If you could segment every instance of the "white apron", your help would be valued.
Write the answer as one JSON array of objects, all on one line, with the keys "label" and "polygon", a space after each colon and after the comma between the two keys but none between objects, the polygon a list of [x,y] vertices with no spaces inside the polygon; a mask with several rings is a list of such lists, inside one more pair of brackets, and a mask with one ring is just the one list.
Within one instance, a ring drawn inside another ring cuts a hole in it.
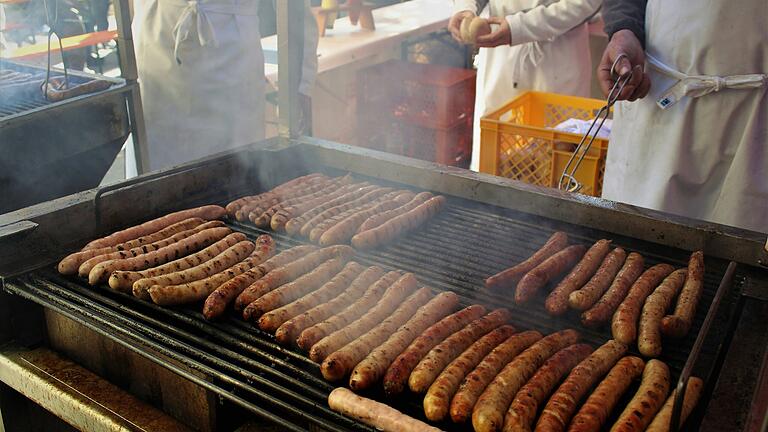
[{"label": "white apron", "polygon": [[[497,109],[524,91],[531,90],[550,92],[578,96],[590,96],[592,67],[590,55],[588,26],[584,21],[596,11],[601,2],[592,0],[570,0],[562,3],[570,3],[569,7],[580,11],[566,26],[571,29],[563,34],[547,39],[510,46],[500,46],[492,48],[480,48],[475,60],[477,69],[476,92],[473,129],[473,149],[470,169],[479,171],[480,139],[480,118]],[[515,14],[539,5],[557,3],[553,1],[529,0],[491,0],[481,15],[502,17]]]},{"label": "white apron", "polygon": [[[710,80],[719,91],[695,98],[686,95],[663,111],[656,103],[677,80],[648,66],[652,84],[651,93],[641,101],[617,103],[608,153],[603,191],[604,198],[690,217],[763,232],[768,230],[768,83],[759,88],[759,83],[744,89],[727,88],[726,84],[734,79]],[[649,0],[646,15],[647,52],[662,64],[686,75],[729,76],[768,73],[768,3],[764,0],[742,0],[737,5],[726,0],[695,2],[680,0]]]},{"label": "white apron", "polygon": [[136,53],[149,152],[150,170],[169,167],[263,139],[265,131],[264,123],[265,93],[264,64],[257,12],[258,0],[145,0],[135,19]]}]

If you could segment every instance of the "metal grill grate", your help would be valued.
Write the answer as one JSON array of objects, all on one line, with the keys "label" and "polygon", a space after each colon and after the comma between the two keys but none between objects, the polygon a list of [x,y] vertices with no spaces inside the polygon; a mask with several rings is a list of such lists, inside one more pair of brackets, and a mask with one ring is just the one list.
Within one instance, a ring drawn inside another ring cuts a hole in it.
[{"label": "metal grill grate", "polygon": [[[311,424],[332,430],[372,430],[327,409],[326,398],[333,386],[322,379],[318,367],[301,352],[279,346],[273,337],[232,316],[211,324],[203,319],[199,307],[163,308],[105,288],[92,290],[81,279],[61,277],[51,266],[6,283],[6,289],[92,326],[107,337],[120,337],[122,343],[132,349],[153,350],[214,378],[214,383],[201,383],[232,402],[294,430],[299,430]],[[491,307],[509,307],[513,313],[513,324],[519,329],[536,329],[546,333],[570,327],[578,329],[587,343],[597,347],[611,337],[609,329],[588,330],[581,327],[575,314],[552,319],[543,310],[543,294],[532,301],[533,306],[515,307],[511,293],[488,293],[481,289],[483,279],[528,256],[544,243],[555,228],[567,231],[574,242],[591,243],[605,235],[545,220],[529,220],[525,215],[451,198],[451,205],[422,231],[406,237],[396,244],[370,253],[358,253],[356,260],[361,263],[414,272],[421,282],[438,290],[451,290],[461,295],[463,305],[479,302]],[[708,260],[704,294],[691,334],[679,343],[665,343],[662,359],[669,364],[675,379],[680,373],[724,271],[725,263]],[[661,261],[684,266],[687,252],[641,243],[635,240],[613,236],[615,245],[642,253],[648,266]],[[708,377],[715,370],[718,350],[725,337],[728,317],[724,316],[714,328],[695,371],[698,376]],[[391,404],[416,418],[423,418],[420,397],[404,396]],[[271,232],[281,249],[300,244],[299,240]],[[239,223],[231,223],[232,227],[252,238],[265,232]],[[437,425],[448,430],[468,430],[466,426],[445,423]],[[155,356],[155,362],[171,367],[162,357]],[[382,400],[384,396],[375,390],[369,396]]]},{"label": "metal grill grate", "polygon": [[[0,119],[30,111],[50,105],[54,103],[45,98],[40,87],[45,80],[45,69],[22,65],[6,61],[0,62],[0,68],[20,72],[33,74],[37,79],[23,84],[23,88],[16,86],[17,90],[12,93],[0,91]],[[69,81],[76,84],[81,84],[92,80],[93,79],[75,75],[69,74]],[[61,74],[52,71],[51,77],[61,76]]]}]

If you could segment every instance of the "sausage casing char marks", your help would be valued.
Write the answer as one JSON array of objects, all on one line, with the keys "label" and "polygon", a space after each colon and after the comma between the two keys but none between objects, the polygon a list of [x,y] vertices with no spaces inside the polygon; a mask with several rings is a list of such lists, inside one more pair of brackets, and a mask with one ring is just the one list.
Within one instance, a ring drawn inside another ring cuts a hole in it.
[{"label": "sausage casing char marks", "polygon": [[562,349],[549,358],[516,394],[507,412],[504,422],[504,431],[530,431],[540,405],[545,402],[550,393],[566,374],[593,351],[590,345],[584,344],[575,344]]},{"label": "sausage casing char marks", "polygon": [[627,344],[631,344],[636,340],[637,332],[637,323],[643,304],[650,293],[669,275],[675,270],[673,266],[666,264],[658,264],[645,271],[631,287],[626,297],[621,303],[613,316],[611,325],[613,337],[618,341]]},{"label": "sausage casing char marks", "polygon": [[679,269],[670,274],[648,297],[643,305],[639,323],[638,342],[638,348],[641,354],[647,357],[658,357],[662,351],[661,333],[662,319],[669,308],[678,292],[685,282],[687,269]]},{"label": "sausage casing char marks", "polygon": [[626,352],[628,348],[625,344],[611,340],[604,344],[575,367],[564,381],[553,394],[545,406],[536,425],[535,431],[545,431],[549,432],[564,431],[577,409],[579,403],[590,388],[607,373]]},{"label": "sausage casing char marks", "polygon": [[433,194],[429,192],[422,192],[412,197],[407,203],[406,203],[394,209],[389,210],[379,214],[371,216],[364,221],[358,229],[358,233],[372,229],[379,226],[395,217],[405,213],[415,208],[429,199],[433,197]]},{"label": "sausage casing char marks", "polygon": [[542,337],[541,333],[534,331],[526,331],[511,336],[485,356],[475,369],[466,376],[452,400],[450,408],[451,419],[456,423],[464,423],[469,419],[478,399],[487,386],[510,361],[533,344],[539,341]]},{"label": "sausage casing char marks", "polygon": [[402,352],[396,358],[388,367],[383,379],[383,385],[386,395],[393,396],[400,393],[405,389],[410,374],[423,357],[435,346],[451,335],[486,313],[486,309],[480,305],[472,305],[444,318],[428,328],[420,335]]},{"label": "sausage casing char marks", "polygon": [[447,315],[454,311],[459,302],[458,296],[452,292],[442,292],[436,296],[428,303],[422,307],[404,324],[393,333],[382,343],[370,351],[368,355],[354,367],[350,379],[350,387],[357,391],[369,388],[381,379],[396,356],[408,347],[413,340],[430,326],[439,321]]},{"label": "sausage casing char marks", "polygon": [[611,432],[627,432],[644,431],[664,403],[669,391],[670,381],[670,373],[667,365],[657,359],[652,359],[646,364],[639,389],[620,415],[616,422],[611,429]]},{"label": "sausage casing char marks", "polygon": [[328,397],[329,407],[333,410],[361,421],[379,430],[386,431],[411,432],[441,432],[439,429],[401,413],[390,406],[357,395],[348,389],[341,387],[333,390]]},{"label": "sausage casing char marks", "polygon": [[684,337],[690,329],[703,290],[704,266],[704,257],[703,252],[697,251],[692,254],[690,258],[687,270],[686,280],[679,297],[673,314],[669,316],[664,317],[662,321],[662,332],[667,336],[678,338]]},{"label": "sausage casing char marks", "polygon": [[301,234],[301,231],[305,224],[327,210],[354,200],[375,189],[376,186],[365,183],[354,184],[349,191],[342,195],[318,205],[299,216],[293,218],[286,223],[285,229],[288,234],[293,236]]},{"label": "sausage casing char marks", "polygon": [[549,282],[575,265],[577,261],[581,258],[586,249],[583,245],[574,245],[565,248],[546,259],[544,261],[522,277],[517,286],[515,294],[515,303],[522,304],[528,301],[543,287]]},{"label": "sausage casing char marks", "polygon": [[[686,420],[698,402],[704,385],[703,380],[697,377],[691,376],[685,390],[682,410],[680,416],[680,425],[684,425]],[[677,392],[676,388],[671,394],[660,411],[656,415],[651,423],[646,430],[648,432],[665,432],[677,429],[670,426],[675,397]]]},{"label": "sausage casing char marks", "polygon": [[627,356],[620,359],[590,395],[574,417],[569,427],[568,432],[587,432],[600,431],[617,403],[630,386],[632,382],[640,377],[643,371],[645,364],[642,359],[632,356]]},{"label": "sausage casing char marks", "polygon": [[370,249],[387,243],[393,240],[400,235],[408,231],[415,229],[437,214],[445,204],[447,200],[443,195],[433,197],[409,211],[393,218],[390,220],[376,227],[369,230],[360,232],[353,237],[351,241],[354,246],[359,249]]},{"label": "sausage casing char marks", "polygon": [[555,232],[542,247],[526,260],[514,266],[488,278],[485,281],[485,286],[490,289],[512,288],[527,273],[540,264],[546,259],[565,248],[567,246],[568,238],[567,234],[563,232]]},{"label": "sausage casing char marks", "polygon": [[595,328],[609,321],[616,309],[626,296],[630,288],[643,273],[644,265],[644,259],[640,254],[633,252],[628,255],[624,264],[609,288],[602,296],[595,305],[581,315],[581,321],[584,326],[591,328]]},{"label": "sausage casing char marks", "polygon": [[416,393],[425,393],[440,373],[447,365],[480,337],[509,321],[511,314],[507,309],[502,308],[493,311],[485,316],[474,321],[461,330],[450,336],[433,348],[419,363],[414,369],[408,380],[409,389]]},{"label": "sausage casing char marks", "polygon": [[435,380],[429,388],[423,401],[424,411],[427,418],[433,421],[442,421],[448,414],[450,402],[462,380],[470,373],[488,353],[514,333],[514,327],[507,325],[503,325],[481,337],[448,365]]},{"label": "sausage casing char marks", "polygon": [[549,357],[558,351],[577,342],[580,335],[575,331],[570,329],[551,334],[533,344],[510,362],[499,373],[488,385],[478,399],[472,414],[472,424],[476,432],[501,431],[505,415],[514,397],[518,391]]},{"label": "sausage casing char marks", "polygon": [[545,308],[550,315],[563,315],[568,309],[568,298],[571,293],[585,285],[595,273],[598,269],[606,256],[610,252],[611,241],[604,239],[598,241],[588,249],[582,258],[571,271],[552,291],[548,296],[545,302]]},{"label": "sausage casing char marks", "polygon": [[623,248],[616,248],[609,253],[595,274],[582,288],[571,293],[568,297],[568,305],[573,309],[580,311],[585,311],[593,306],[609,287],[622,267],[626,259],[627,255]]}]

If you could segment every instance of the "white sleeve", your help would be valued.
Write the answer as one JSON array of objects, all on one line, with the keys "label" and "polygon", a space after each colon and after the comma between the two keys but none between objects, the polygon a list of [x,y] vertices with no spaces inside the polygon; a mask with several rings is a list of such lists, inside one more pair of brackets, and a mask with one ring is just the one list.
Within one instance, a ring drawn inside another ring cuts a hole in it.
[{"label": "white sleeve", "polygon": [[478,13],[476,0],[453,0],[453,14],[464,11],[470,11],[476,14]]},{"label": "white sleeve", "polygon": [[517,45],[537,41],[543,41],[553,39],[565,33],[581,24],[596,12],[602,4],[602,0],[559,0],[546,6],[542,5],[506,16],[506,20],[509,25],[511,34],[511,45]]},{"label": "white sleeve", "polygon": [[301,76],[298,92],[306,96],[310,96],[316,80],[318,67],[317,50],[319,37],[316,20],[312,12],[308,1],[305,2],[304,25],[304,39],[303,56]]}]

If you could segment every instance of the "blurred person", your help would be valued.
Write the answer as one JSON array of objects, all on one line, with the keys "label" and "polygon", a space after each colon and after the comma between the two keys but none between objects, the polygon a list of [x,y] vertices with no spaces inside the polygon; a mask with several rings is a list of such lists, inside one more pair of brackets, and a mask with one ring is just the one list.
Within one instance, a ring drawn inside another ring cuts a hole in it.
[{"label": "blurred person", "polygon": [[614,108],[614,120],[607,158],[603,192],[604,198],[690,217],[763,232],[768,230],[768,65],[768,5],[765,0],[745,0],[736,4],[723,0],[714,0],[697,7],[680,0],[619,0],[606,0],[604,9],[605,29],[611,38],[597,70],[600,86],[606,94],[617,78],[611,75],[611,67],[618,58],[616,72],[623,77],[632,72],[630,80]]},{"label": "blurred person", "polygon": [[108,16],[110,4],[110,0],[89,0],[89,4],[93,28],[92,31],[104,31],[108,30]]},{"label": "blurred person", "polygon": [[488,17],[494,28],[490,34],[478,37],[476,45],[480,48],[476,58],[477,74],[473,132],[473,145],[471,169],[477,171],[479,167],[480,141],[480,118],[500,107],[524,91],[531,90],[586,97],[590,95],[591,75],[592,68],[589,44],[588,21],[600,8],[603,0],[490,0],[480,11],[476,0],[454,0],[454,14],[449,21],[448,28],[454,38],[461,43],[460,26],[462,20],[477,15]]},{"label": "blurred person", "polygon": [[[258,12],[261,2],[253,0],[144,0],[135,2],[134,28],[137,60],[147,138],[149,170],[158,170],[258,141],[265,137],[264,117],[266,84]],[[317,69],[316,53],[318,34],[314,17],[305,1],[303,63],[300,90],[304,104],[308,104]],[[129,176],[136,169],[129,164],[135,159],[130,145],[127,156]]]}]

